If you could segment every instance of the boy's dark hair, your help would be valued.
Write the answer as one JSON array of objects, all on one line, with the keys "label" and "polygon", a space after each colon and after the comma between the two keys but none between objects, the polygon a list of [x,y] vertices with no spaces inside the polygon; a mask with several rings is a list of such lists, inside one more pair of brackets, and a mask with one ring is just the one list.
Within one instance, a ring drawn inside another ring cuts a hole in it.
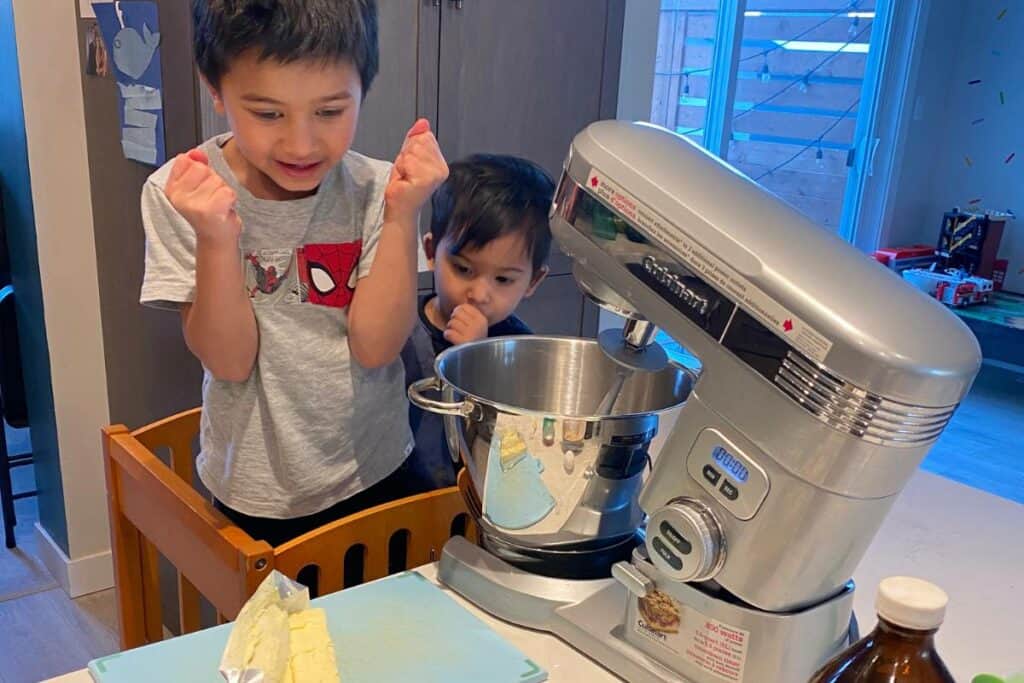
[{"label": "boy's dark hair", "polygon": [[255,50],[260,60],[271,59],[284,63],[306,60],[329,62],[345,59],[350,60],[359,72],[364,98],[378,71],[379,64],[377,0],[193,0],[194,57],[200,72],[211,86],[219,89],[221,78],[230,70],[230,62],[247,51]]},{"label": "boy's dark hair", "polygon": [[547,217],[554,191],[554,184],[548,173],[532,162],[515,156],[480,154],[450,164],[448,178],[431,197],[432,215],[430,229],[436,247],[445,236],[450,240],[449,252],[455,255],[466,248],[479,249],[498,237],[508,234],[522,234],[535,271],[540,270],[547,263],[552,237]]}]

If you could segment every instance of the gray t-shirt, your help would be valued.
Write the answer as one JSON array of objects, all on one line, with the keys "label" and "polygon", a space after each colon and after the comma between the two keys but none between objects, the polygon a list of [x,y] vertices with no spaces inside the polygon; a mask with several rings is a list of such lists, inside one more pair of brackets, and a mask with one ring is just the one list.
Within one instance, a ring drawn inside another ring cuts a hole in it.
[{"label": "gray t-shirt", "polygon": [[[398,360],[382,369],[365,369],[351,358],[347,338],[347,309],[357,279],[369,274],[382,226],[383,198],[391,165],[350,151],[328,174],[316,195],[292,201],[259,200],[241,186],[227,164],[221,148],[230,138],[230,133],[203,143],[212,168],[238,193],[237,211],[243,223],[240,255],[259,333],[259,351],[251,376],[242,384],[217,380],[205,369],[198,475],[214,496],[231,508],[250,516],[289,518],[313,514],[380,481],[397,469],[412,449],[402,363]],[[170,205],[163,190],[170,172],[172,161],[150,176],[142,192],[142,213],[146,236],[146,267],[140,302],[153,306],[176,309],[195,297],[195,235],[192,226]]]}]

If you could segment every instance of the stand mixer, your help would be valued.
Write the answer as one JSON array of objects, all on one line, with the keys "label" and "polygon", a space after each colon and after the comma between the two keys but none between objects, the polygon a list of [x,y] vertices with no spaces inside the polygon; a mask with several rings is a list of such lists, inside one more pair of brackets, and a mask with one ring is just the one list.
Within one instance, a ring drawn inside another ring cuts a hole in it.
[{"label": "stand mixer", "polygon": [[[594,416],[612,414],[619,390],[644,373],[664,372],[664,351],[651,343],[655,325],[700,358],[701,370],[637,498],[646,518],[644,541],[591,578],[563,578],[555,572],[536,572],[458,537],[446,544],[438,570],[442,582],[492,614],[519,625],[550,631],[630,682],[802,682],[848,641],[854,589],[851,576],[900,491],[943,430],[979,370],[980,350],[972,334],[956,317],[723,162],[683,138],[655,126],[609,121],[589,125],[572,143],[552,208],[552,229],[583,290],[604,307],[627,317],[627,328],[602,334],[600,346],[625,371],[611,380]],[[448,439],[481,416],[456,401],[462,395],[442,354],[436,384],[448,402],[431,404],[447,414]],[[500,534],[486,508],[485,470],[471,466],[474,487],[485,503],[480,525]],[[470,465],[465,438],[461,455]]]}]

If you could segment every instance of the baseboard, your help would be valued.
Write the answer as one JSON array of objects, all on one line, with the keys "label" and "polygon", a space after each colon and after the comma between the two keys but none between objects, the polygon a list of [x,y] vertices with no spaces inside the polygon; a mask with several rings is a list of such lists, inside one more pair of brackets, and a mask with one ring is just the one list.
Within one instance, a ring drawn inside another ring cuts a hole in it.
[{"label": "baseboard", "polygon": [[112,554],[109,550],[73,560],[69,558],[40,524],[36,523],[35,528],[41,560],[55,580],[72,599],[80,596],[111,588],[114,584]]}]

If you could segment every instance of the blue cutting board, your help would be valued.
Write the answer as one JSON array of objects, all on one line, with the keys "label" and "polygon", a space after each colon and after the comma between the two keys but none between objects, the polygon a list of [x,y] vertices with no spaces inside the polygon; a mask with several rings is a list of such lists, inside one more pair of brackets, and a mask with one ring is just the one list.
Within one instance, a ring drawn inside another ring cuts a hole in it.
[{"label": "blue cutting board", "polygon": [[[419,573],[409,572],[318,598],[312,604],[325,610],[343,683],[417,682],[422,683],[480,682],[538,683],[547,680],[547,673]],[[224,683],[217,669],[232,626],[228,624],[92,661],[88,669],[97,683]]]}]

